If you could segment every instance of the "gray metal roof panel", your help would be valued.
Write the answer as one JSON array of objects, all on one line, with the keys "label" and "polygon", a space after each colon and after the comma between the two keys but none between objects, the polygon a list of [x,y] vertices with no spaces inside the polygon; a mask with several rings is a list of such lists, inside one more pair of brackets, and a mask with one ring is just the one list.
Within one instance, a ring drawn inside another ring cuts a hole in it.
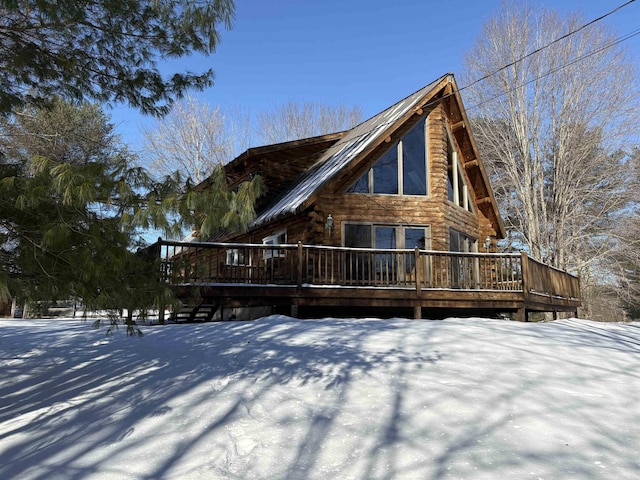
[{"label": "gray metal roof panel", "polygon": [[449,73],[426,86],[380,113],[353,128],[341,139],[332,146],[326,152],[310,170],[308,175],[304,176],[299,183],[255,219],[251,226],[255,227],[269,222],[282,215],[296,213],[298,209],[314,193],[331,179],[345,166],[382,135],[402,117],[418,104],[436,85],[449,75]]}]

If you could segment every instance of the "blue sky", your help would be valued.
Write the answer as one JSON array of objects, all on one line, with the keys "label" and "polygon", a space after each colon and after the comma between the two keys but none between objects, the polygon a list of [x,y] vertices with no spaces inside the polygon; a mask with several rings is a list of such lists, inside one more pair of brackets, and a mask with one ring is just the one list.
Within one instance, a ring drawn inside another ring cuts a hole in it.
[{"label": "blue sky", "polygon": [[[333,104],[359,105],[368,118],[447,72],[460,73],[464,54],[475,42],[485,21],[500,8],[503,0],[395,0],[237,0],[234,28],[224,32],[217,53],[208,57],[195,56],[166,63],[167,71],[187,69],[198,72],[213,68],[216,74],[215,86],[194,96],[224,109],[236,106],[253,113],[294,100]],[[627,0],[531,0],[532,4],[554,9],[563,14],[579,10],[588,22],[612,10]],[[115,107],[111,113],[123,140],[137,148],[140,136],[139,127],[152,121],[125,107]],[[640,0],[603,20],[622,35],[640,29]],[[623,43],[640,62],[640,35]]]}]

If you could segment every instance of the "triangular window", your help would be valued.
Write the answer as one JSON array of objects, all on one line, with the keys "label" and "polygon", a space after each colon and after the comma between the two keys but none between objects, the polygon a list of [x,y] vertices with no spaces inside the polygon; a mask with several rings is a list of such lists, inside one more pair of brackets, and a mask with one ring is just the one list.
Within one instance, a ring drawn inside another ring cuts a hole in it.
[{"label": "triangular window", "polygon": [[427,125],[426,117],[420,120],[399,142],[395,144],[361,177],[352,185],[348,192],[353,193],[358,193],[402,195],[428,195],[427,140]]}]

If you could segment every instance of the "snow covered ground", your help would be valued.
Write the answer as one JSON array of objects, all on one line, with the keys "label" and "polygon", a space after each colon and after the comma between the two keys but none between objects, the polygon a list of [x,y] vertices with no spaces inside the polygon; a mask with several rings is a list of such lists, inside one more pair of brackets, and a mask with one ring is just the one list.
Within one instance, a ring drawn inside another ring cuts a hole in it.
[{"label": "snow covered ground", "polygon": [[111,337],[78,320],[0,320],[0,479],[440,479],[634,479],[640,475],[640,324],[598,324],[580,319],[544,323],[524,323],[479,319],[449,319],[444,321],[324,319],[300,321],[274,315],[257,321],[144,327],[144,338],[125,337],[123,328]]}]

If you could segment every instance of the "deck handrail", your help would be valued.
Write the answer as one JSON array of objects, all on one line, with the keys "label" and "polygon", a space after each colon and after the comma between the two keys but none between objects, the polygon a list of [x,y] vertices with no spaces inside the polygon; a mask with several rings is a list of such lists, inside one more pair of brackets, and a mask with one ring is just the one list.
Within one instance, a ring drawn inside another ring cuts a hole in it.
[{"label": "deck handrail", "polygon": [[527,287],[526,292],[530,295],[542,295],[550,297],[560,297],[575,300],[579,300],[581,296],[580,292],[579,277],[530,257],[524,252],[522,252],[523,264],[527,264],[524,273],[524,283]]},{"label": "deck handrail", "polygon": [[384,249],[295,244],[269,245],[265,244],[213,242],[184,242],[159,239],[150,249],[155,248],[161,262],[163,280],[170,284],[274,284],[300,287],[307,286],[361,286],[387,288],[443,289],[522,291],[527,295],[542,295],[572,299],[580,299],[579,281],[576,276],[544,264],[521,253],[490,253],[456,252],[414,249]]},{"label": "deck handrail", "polygon": [[[235,248],[250,248],[255,247],[263,249],[294,249],[298,248],[298,244],[266,244],[244,243],[214,242],[191,242],[168,240],[162,239],[147,248],[150,248],[157,244],[180,247],[194,247],[207,248],[212,247]],[[413,248],[405,249],[385,248],[387,249],[360,247],[332,246],[328,245],[312,245],[302,244],[302,248],[311,248],[321,250],[350,251],[366,251],[389,252],[414,252]],[[431,254],[448,254],[452,253],[461,256],[477,256],[475,255],[502,257],[519,257],[522,253],[508,252],[501,253],[493,252],[453,252],[437,250],[432,250],[420,249],[420,252]]]}]

